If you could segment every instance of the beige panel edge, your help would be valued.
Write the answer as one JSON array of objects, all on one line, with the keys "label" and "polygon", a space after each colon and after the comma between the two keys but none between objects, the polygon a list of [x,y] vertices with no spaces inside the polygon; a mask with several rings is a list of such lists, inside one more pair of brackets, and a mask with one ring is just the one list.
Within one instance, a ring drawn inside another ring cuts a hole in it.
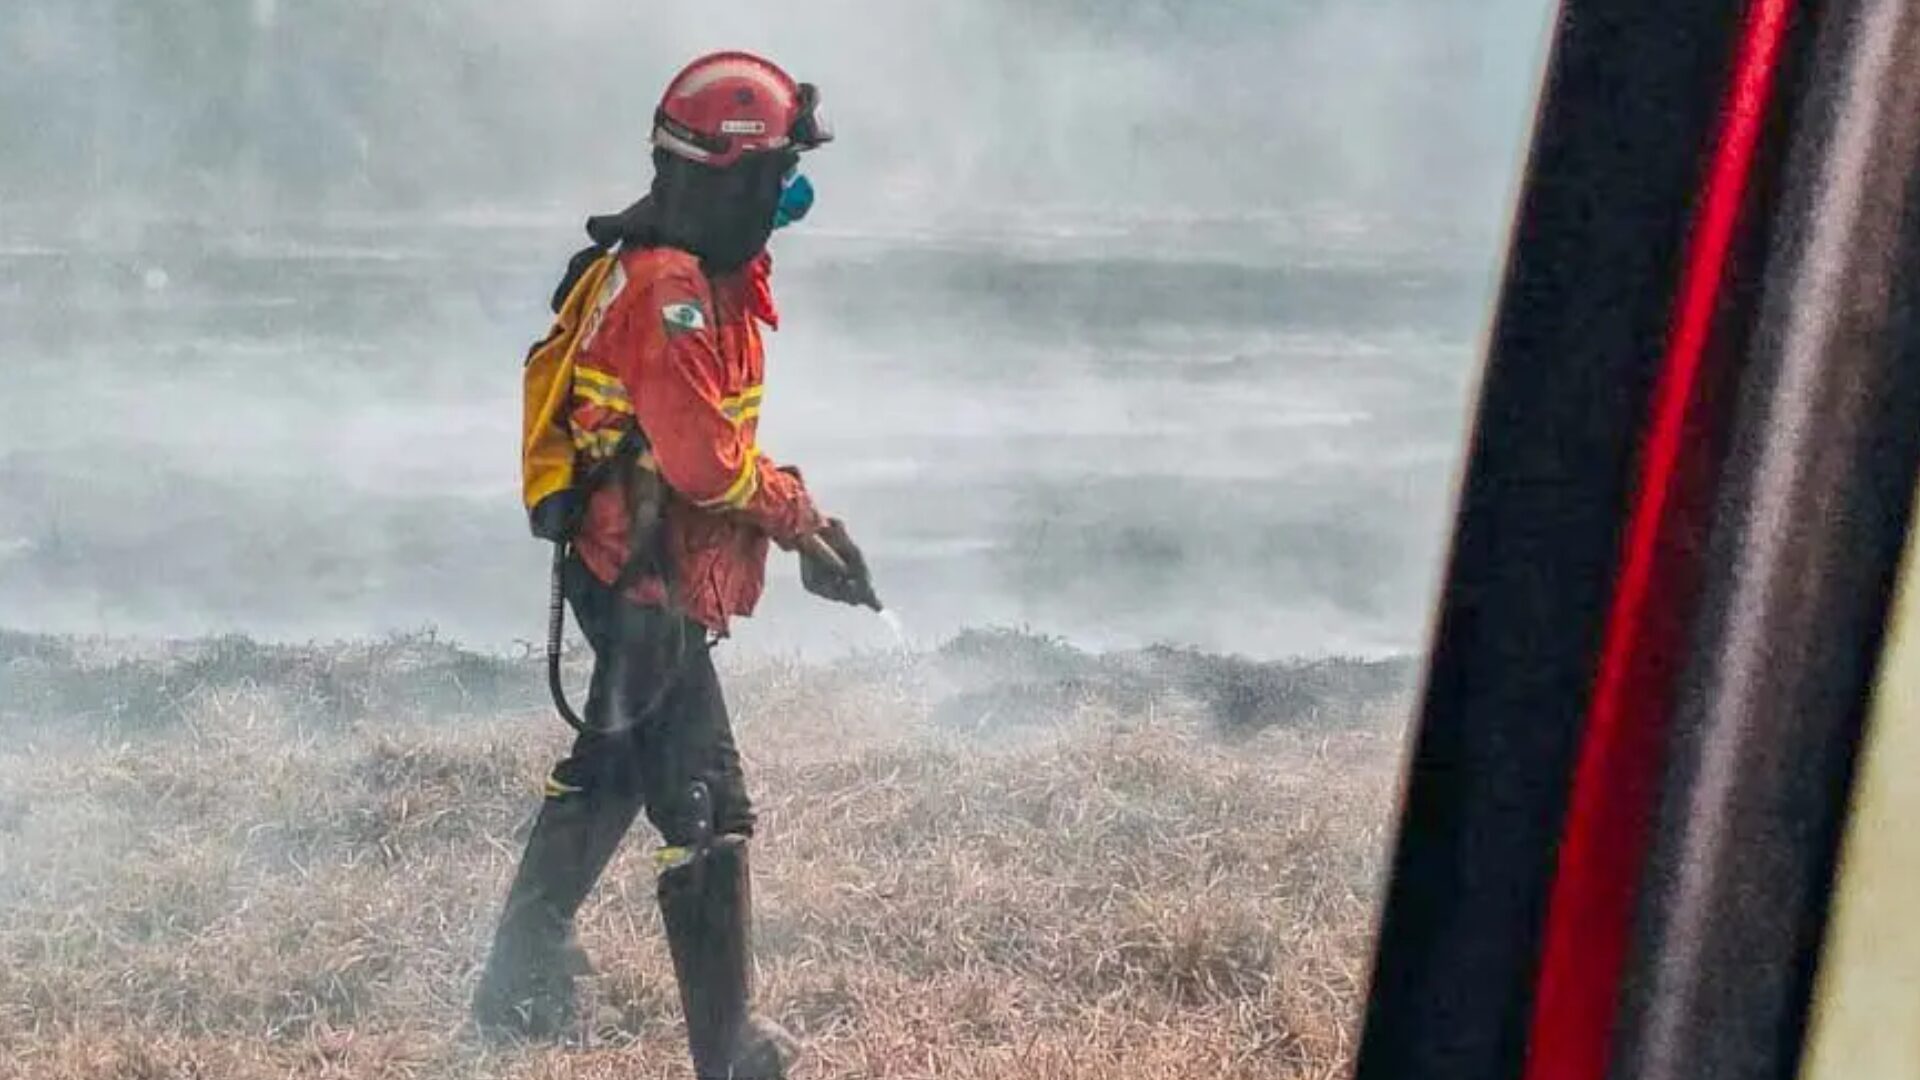
[{"label": "beige panel edge", "polygon": [[1818,978],[1802,1080],[1913,1080],[1920,1077],[1920,541],[1920,529],[1909,533],[1891,625],[1861,754],[1825,950]]}]

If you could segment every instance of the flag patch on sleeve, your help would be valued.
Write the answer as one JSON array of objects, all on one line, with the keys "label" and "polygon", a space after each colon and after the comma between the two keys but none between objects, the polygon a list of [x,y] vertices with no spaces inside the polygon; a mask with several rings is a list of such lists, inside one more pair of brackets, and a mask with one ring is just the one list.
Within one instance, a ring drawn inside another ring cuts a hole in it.
[{"label": "flag patch on sleeve", "polygon": [[673,337],[706,329],[707,323],[703,309],[698,302],[686,301],[666,305],[662,309],[663,324],[668,336]]}]

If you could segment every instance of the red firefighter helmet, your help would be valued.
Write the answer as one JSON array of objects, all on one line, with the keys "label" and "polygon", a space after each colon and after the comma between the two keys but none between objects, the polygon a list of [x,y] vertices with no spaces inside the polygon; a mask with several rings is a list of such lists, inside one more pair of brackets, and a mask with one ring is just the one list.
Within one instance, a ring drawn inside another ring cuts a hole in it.
[{"label": "red firefighter helmet", "polygon": [[693,61],[671,81],[656,111],[652,144],[685,159],[716,168],[727,168],[749,154],[787,149],[806,151],[831,140],[832,134],[820,108],[820,95],[814,85],[795,82],[786,72],[768,60],[746,52],[732,51],[709,54]]}]

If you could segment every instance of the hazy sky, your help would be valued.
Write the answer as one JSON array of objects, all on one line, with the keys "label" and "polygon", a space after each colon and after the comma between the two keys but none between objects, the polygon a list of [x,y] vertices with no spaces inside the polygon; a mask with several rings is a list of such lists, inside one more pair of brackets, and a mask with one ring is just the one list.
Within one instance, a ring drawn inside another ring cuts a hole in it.
[{"label": "hazy sky", "polygon": [[1104,0],[990,0],[967,3],[547,0],[537,5],[468,0],[11,0],[0,13],[0,196],[13,207],[79,198],[189,215],[296,214],[330,206],[489,207],[613,198],[645,182],[644,132],[659,89],[678,63],[705,49],[732,46],[761,50],[825,88],[844,140],[818,162],[825,216],[857,204],[867,217],[911,220],[1103,205],[1222,212],[1324,201],[1417,214],[1486,214],[1519,146],[1547,14],[1545,0]]},{"label": "hazy sky", "polygon": [[[968,2],[697,0],[5,0],[0,12],[0,344],[13,392],[0,398],[0,621],[61,629],[350,635],[437,623],[484,641],[521,633],[542,599],[544,553],[525,536],[514,489],[519,356],[546,321],[545,299],[587,212],[618,208],[647,184],[649,120],[663,84],[692,55],[724,46],[761,50],[824,90],[841,139],[808,161],[821,196],[813,218],[778,243],[785,311],[767,438],[859,526],[898,603],[931,635],[965,624],[1021,622],[1119,644],[1164,638],[1262,653],[1411,645],[1444,526],[1447,481],[1550,13],[1546,0],[975,0]],[[782,569],[766,626],[813,638],[834,613],[807,611]],[[67,423],[76,382],[107,423]]]}]

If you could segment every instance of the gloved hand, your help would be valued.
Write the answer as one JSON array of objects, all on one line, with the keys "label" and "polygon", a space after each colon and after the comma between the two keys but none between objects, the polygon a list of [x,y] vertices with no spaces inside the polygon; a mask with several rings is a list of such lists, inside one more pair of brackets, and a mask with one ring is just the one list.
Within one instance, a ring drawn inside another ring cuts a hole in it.
[{"label": "gloved hand", "polygon": [[871,582],[868,567],[861,552],[851,539],[843,522],[831,518],[823,529],[802,539],[798,545],[803,585],[811,594],[839,603],[867,607],[877,612],[884,610]]}]

